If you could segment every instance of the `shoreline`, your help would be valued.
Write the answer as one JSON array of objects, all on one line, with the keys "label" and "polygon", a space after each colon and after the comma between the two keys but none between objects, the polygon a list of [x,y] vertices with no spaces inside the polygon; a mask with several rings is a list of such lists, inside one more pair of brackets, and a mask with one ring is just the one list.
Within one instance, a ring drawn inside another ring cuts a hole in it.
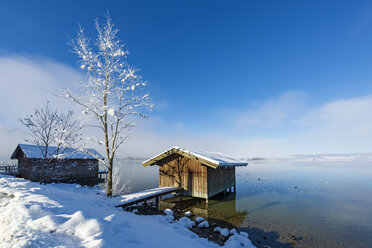
[{"label": "shoreline", "polygon": [[[188,229],[195,233],[201,238],[205,238],[221,246],[223,246],[228,239],[231,235],[230,233],[227,237],[220,234],[213,229],[217,228],[215,227],[226,228],[230,230],[238,228],[230,223],[221,220],[215,219],[206,219],[209,223],[209,227],[205,227],[201,228],[197,226],[195,226]],[[152,205],[148,205],[144,206],[144,204],[136,206],[128,207],[123,211],[128,211],[140,215],[161,215],[165,216],[167,215],[164,211],[156,209]],[[186,216],[185,214],[187,211],[179,209],[180,208],[172,209],[173,213],[174,221],[177,221],[182,218]],[[195,222],[196,222],[195,218],[200,217],[192,213],[188,217]]]},{"label": "shoreline", "polygon": [[[240,227],[228,222],[221,220],[213,218],[206,218],[205,220],[209,222],[210,226],[207,228],[200,228],[196,226],[189,228],[188,229],[199,236],[201,238],[205,238],[221,246],[223,246],[228,239],[232,235],[229,231],[229,235],[226,237],[221,235],[213,229],[217,227],[222,228],[220,229],[226,228],[230,231],[231,230],[235,230],[239,233],[240,232],[247,233],[250,241],[255,247],[260,248],[273,248],[279,246],[285,248],[291,248],[295,247],[299,245],[298,240],[296,236],[292,235],[288,241],[284,243],[282,243],[277,240],[278,236],[277,236],[275,231],[266,232],[260,229],[252,227]],[[152,201],[149,201],[146,205],[142,204],[124,208],[124,211],[128,211],[134,213],[138,215],[157,215],[166,216],[167,214],[162,210],[157,209]],[[191,210],[191,208],[183,208],[179,206],[175,206],[170,209],[173,211],[174,221],[176,221],[185,216],[185,213]],[[193,214],[190,216],[190,219],[196,222],[195,219],[200,216]]]},{"label": "shoreline", "polygon": [[[115,208],[113,199],[106,197],[98,187],[86,187],[75,184],[57,184],[53,183],[45,185],[23,179],[10,176],[0,175],[0,228],[5,231],[0,233],[0,242],[3,247],[23,247],[28,246],[51,247],[87,247],[91,248],[112,247],[150,247],[159,248],[163,247],[194,248],[212,248],[221,247],[216,243],[212,242],[205,238],[201,238],[187,227],[193,227],[196,223],[185,217],[175,220],[173,215],[164,215],[145,216]],[[254,247],[248,238],[238,235],[231,235],[223,247],[246,247],[250,248]]]}]

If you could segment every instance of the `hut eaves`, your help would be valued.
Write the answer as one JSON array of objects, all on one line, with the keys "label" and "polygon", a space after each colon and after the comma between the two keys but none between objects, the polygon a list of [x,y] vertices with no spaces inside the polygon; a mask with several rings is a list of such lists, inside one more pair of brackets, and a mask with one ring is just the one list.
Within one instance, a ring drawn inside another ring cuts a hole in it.
[{"label": "hut eaves", "polygon": [[[104,159],[103,156],[93,149],[86,149],[85,148],[86,152],[76,149],[72,148],[60,148],[57,156],[57,147],[53,146],[48,146],[48,153],[47,158],[72,159]],[[23,144],[19,144],[13,153],[10,159],[15,159],[21,150],[27,158],[32,159],[44,159],[43,152],[44,147],[35,145]]]},{"label": "hut eaves", "polygon": [[216,152],[207,152],[193,151],[181,148],[176,146],[151,158],[143,162],[143,166],[155,165],[162,159],[172,154],[178,154],[191,159],[197,160],[205,165],[215,169],[218,167],[241,166],[246,166],[248,163],[232,158],[222,153]]}]

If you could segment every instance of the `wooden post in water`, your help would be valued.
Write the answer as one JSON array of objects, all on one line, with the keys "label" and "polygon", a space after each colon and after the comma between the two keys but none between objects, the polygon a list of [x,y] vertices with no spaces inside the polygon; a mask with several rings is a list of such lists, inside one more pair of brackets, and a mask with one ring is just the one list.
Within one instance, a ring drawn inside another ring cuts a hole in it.
[{"label": "wooden post in water", "polygon": [[159,207],[159,198],[161,197],[157,196],[156,199],[156,208],[158,211]]}]

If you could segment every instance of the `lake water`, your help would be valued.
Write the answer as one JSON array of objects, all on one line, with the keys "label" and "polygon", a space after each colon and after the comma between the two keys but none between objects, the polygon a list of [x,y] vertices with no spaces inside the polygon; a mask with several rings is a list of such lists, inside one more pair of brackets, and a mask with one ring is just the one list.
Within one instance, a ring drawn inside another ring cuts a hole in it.
[{"label": "lake water", "polygon": [[[211,218],[220,219],[235,225],[248,232],[253,243],[258,247],[269,245],[273,247],[328,247],[345,247],[372,248],[372,162],[363,161],[353,162],[319,162],[315,161],[307,162],[264,162],[251,162],[245,167],[237,167],[236,172],[237,183],[236,188],[237,192],[226,197],[220,196],[210,200],[208,206],[202,201],[188,201],[186,208],[199,215]],[[158,186],[158,167],[141,167],[141,161],[118,161],[117,181],[125,183],[127,192],[134,192]]]}]

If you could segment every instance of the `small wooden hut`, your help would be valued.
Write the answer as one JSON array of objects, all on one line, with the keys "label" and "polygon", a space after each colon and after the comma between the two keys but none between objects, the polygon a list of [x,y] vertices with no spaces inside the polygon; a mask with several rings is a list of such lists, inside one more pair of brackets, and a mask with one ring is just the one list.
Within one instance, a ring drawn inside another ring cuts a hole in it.
[{"label": "small wooden hut", "polygon": [[86,149],[87,152],[83,152],[72,148],[58,148],[53,146],[49,146],[47,152],[47,156],[45,156],[45,147],[41,146],[24,144],[19,144],[16,148],[11,157],[11,159],[18,159],[18,175],[23,178],[33,181],[56,182],[63,182],[89,184],[94,184],[98,182],[98,165],[99,159],[104,159],[98,152],[93,149]]},{"label": "small wooden hut", "polygon": [[183,188],[184,194],[193,197],[204,198],[208,203],[208,199],[222,192],[225,192],[229,189],[236,187],[235,168],[237,166],[247,166],[246,162],[240,161],[229,157],[221,153],[203,152],[197,152],[184,149],[178,147],[174,147],[148,160],[143,162],[143,166],[154,165],[159,165],[159,187],[179,187]]}]

